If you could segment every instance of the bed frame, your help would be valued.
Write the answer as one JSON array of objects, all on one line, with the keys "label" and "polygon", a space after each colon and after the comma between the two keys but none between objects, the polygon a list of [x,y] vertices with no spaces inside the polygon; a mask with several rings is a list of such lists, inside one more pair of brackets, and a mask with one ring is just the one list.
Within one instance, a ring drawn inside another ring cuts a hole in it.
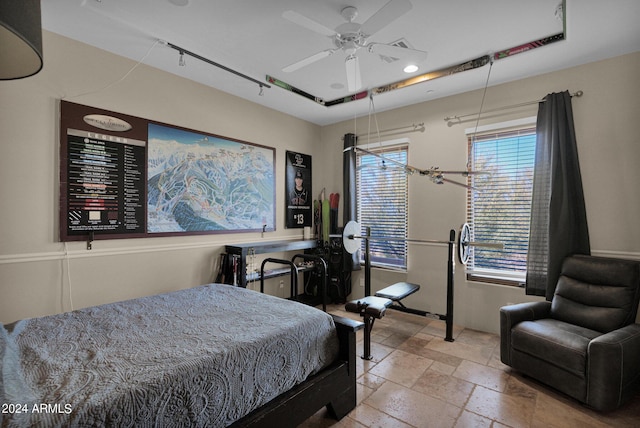
[{"label": "bed frame", "polygon": [[295,427],[306,420],[326,405],[331,416],[337,420],[341,419],[354,409],[356,404],[356,332],[364,327],[364,323],[332,314],[337,330],[340,344],[339,356],[336,362],[322,371],[310,377],[304,382],[286,392],[232,424],[231,427]]}]

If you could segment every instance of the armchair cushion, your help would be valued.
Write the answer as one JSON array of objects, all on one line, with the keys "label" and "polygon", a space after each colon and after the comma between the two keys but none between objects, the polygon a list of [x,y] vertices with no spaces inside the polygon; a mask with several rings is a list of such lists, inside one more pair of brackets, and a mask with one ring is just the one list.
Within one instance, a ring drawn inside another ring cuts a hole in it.
[{"label": "armchair cushion", "polygon": [[[550,362],[563,370],[570,372],[581,378],[585,378],[587,362],[587,349],[590,341],[602,334],[600,332],[548,318],[535,321],[525,321],[516,325],[511,332],[512,337],[511,345],[514,349],[539,359]],[[553,356],[552,360],[548,356]]]},{"label": "armchair cushion", "polygon": [[637,313],[640,276],[639,264],[635,261],[577,255],[568,258],[564,261],[551,306],[551,317],[555,319],[605,333],[618,329],[634,321]]}]

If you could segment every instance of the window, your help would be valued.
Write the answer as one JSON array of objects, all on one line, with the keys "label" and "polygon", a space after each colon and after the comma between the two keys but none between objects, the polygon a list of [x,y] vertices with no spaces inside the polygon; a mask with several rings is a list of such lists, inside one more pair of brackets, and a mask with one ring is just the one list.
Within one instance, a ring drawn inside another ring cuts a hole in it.
[{"label": "window", "polygon": [[[368,150],[382,156],[389,161],[371,154],[359,152],[356,159],[357,172],[356,176],[357,184],[357,204],[358,220],[363,228],[371,227],[371,237],[384,238],[392,238],[397,240],[371,239],[370,244],[371,265],[400,269],[406,269],[407,257],[407,247],[406,243],[408,218],[408,177],[402,165],[407,165],[408,148],[406,144],[401,145],[387,146],[383,143],[372,147],[362,146]],[[364,239],[362,251],[364,255]]]},{"label": "window", "polygon": [[467,267],[468,278],[500,283],[521,285],[525,282],[529,231],[536,138],[535,128],[522,129],[481,134],[469,139],[470,166],[473,171],[485,171],[490,174],[470,175],[469,182],[473,188],[468,190],[467,205],[467,217],[471,230],[471,241],[499,242],[504,244],[503,250],[498,250],[472,246]]}]

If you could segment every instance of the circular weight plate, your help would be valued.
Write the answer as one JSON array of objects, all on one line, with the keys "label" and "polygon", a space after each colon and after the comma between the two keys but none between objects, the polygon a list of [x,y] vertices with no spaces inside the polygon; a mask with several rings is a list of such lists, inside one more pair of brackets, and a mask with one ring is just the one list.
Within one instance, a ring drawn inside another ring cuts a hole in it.
[{"label": "circular weight plate", "polygon": [[345,226],[343,232],[342,239],[343,237],[343,245],[346,251],[350,254],[354,254],[357,250],[361,248],[361,238],[354,238],[354,236],[359,236],[361,232],[361,227],[359,223],[355,221],[349,221]]},{"label": "circular weight plate", "polygon": [[471,235],[470,230],[468,223],[464,223],[461,227],[458,238],[458,259],[462,264],[466,264],[469,258],[470,246]]}]

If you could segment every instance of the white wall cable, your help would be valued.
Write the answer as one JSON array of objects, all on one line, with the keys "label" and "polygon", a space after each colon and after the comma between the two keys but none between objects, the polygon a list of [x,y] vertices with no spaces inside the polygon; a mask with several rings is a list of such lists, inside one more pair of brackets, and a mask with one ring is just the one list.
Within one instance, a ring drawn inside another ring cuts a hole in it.
[{"label": "white wall cable", "polygon": [[[72,296],[72,285],[70,271],[70,266],[68,250],[67,242],[64,242],[64,259],[66,266],[66,278],[68,286],[68,298],[70,307],[69,310],[72,311],[74,310],[74,306]],[[63,294],[64,286],[64,272],[61,276],[61,308],[64,313],[64,292]],[[65,270],[63,265],[63,272]]]},{"label": "white wall cable", "polygon": [[78,94],[70,96],[63,96],[61,99],[77,98],[83,96],[92,94],[99,93],[108,89],[123,81],[140,65],[141,65],[150,54],[157,44],[160,43],[160,40],[155,40],[151,47],[147,51],[141,59],[129,70],[120,78],[118,80],[114,81],[99,89]]}]

